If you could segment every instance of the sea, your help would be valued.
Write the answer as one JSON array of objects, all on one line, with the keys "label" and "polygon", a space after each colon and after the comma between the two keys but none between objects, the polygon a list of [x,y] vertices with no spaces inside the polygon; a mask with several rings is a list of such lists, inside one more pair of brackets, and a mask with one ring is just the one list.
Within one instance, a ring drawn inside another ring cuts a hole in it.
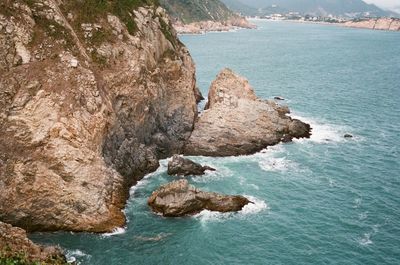
[{"label": "sea", "polygon": [[[196,64],[198,85],[205,96],[212,81],[223,68],[227,67],[247,78],[260,98],[271,99],[277,96],[285,98],[281,103],[290,106],[292,116],[310,123],[312,127],[312,137],[274,146],[253,155],[221,158],[201,157],[189,157],[194,161],[214,167],[217,171],[187,178],[190,183],[202,190],[243,195],[255,202],[236,213],[221,213],[205,211],[191,217],[165,218],[153,213],[147,205],[147,199],[156,188],[177,178],[166,175],[168,159],[162,160],[160,168],[147,176],[130,190],[131,195],[125,210],[128,221],[126,226],[106,234],[59,232],[30,234],[30,238],[39,243],[59,245],[65,249],[69,261],[75,261],[79,264],[110,265],[124,264],[219,265],[253,265],[347,264],[351,265],[382,264],[400,264],[400,32],[379,31],[347,28],[338,26],[284,22],[254,21],[259,29],[197,35],[183,35],[179,38],[188,48]],[[353,138],[345,138],[344,134],[351,134]]]}]

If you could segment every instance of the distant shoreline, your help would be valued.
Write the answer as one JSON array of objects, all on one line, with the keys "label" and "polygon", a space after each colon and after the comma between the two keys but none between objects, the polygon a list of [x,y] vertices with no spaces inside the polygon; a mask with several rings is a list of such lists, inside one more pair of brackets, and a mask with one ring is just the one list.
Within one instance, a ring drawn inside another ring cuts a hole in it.
[{"label": "distant shoreline", "polygon": [[180,22],[173,23],[173,27],[179,35],[185,35],[190,34],[199,35],[211,32],[231,32],[240,29],[254,29],[258,27],[250,22],[245,18],[241,17],[239,18],[233,18],[226,21],[203,21],[195,22],[188,24],[184,24]]},{"label": "distant shoreline", "polygon": [[365,29],[375,30],[390,31],[400,31],[400,19],[392,18],[383,18],[363,20],[358,21],[336,22],[314,21],[303,20],[285,19],[274,19],[252,18],[248,18],[249,21],[260,21],[283,22],[289,22],[303,24],[311,24],[328,25],[344,27],[352,28]]}]

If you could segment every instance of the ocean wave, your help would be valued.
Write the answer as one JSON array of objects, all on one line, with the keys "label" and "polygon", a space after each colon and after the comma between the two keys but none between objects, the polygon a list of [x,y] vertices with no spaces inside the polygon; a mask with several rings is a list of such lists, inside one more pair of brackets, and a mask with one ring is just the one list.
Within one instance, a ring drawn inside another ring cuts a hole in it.
[{"label": "ocean wave", "polygon": [[118,227],[118,228],[113,229],[113,231],[108,233],[103,233],[102,236],[104,237],[108,237],[118,235],[125,234],[126,232],[126,228],[122,227]]},{"label": "ocean wave", "polygon": [[315,119],[310,118],[296,115],[289,115],[293,118],[298,119],[309,124],[312,129],[312,133],[310,139],[294,139],[294,142],[303,142],[310,141],[318,143],[341,142],[347,141],[345,140],[347,139],[343,136],[347,133],[351,133],[351,130],[345,126],[327,123],[319,121]]},{"label": "ocean wave", "polygon": [[191,178],[193,182],[200,183],[205,183],[213,181],[220,180],[224,178],[229,177],[234,175],[233,171],[227,167],[216,163],[210,163],[204,162],[206,163],[200,163],[209,166],[216,169],[215,171],[211,171],[207,170],[204,175],[196,176],[194,176]]},{"label": "ocean wave", "polygon": [[159,175],[167,170],[167,165],[170,158],[168,159],[164,159],[159,161],[160,165],[157,170],[144,176],[144,177],[133,186],[130,188],[129,192],[130,196],[133,196],[137,190],[147,185],[149,181],[149,177],[150,178],[153,176]]},{"label": "ocean wave", "polygon": [[80,264],[80,262],[77,262],[77,258],[81,258],[90,259],[91,257],[91,255],[87,254],[82,251],[78,249],[74,250],[68,250],[65,252],[66,260],[67,258],[67,263],[72,264]]},{"label": "ocean wave", "polygon": [[286,171],[297,167],[297,165],[295,162],[291,161],[284,157],[274,158],[276,157],[269,157],[271,158],[266,158],[262,161],[259,162],[259,167],[265,171]]},{"label": "ocean wave", "polygon": [[153,242],[160,241],[172,235],[172,233],[163,233],[163,232],[153,236],[135,236],[136,239],[142,241],[146,241]]},{"label": "ocean wave", "polygon": [[265,201],[262,200],[252,196],[248,196],[246,195],[244,196],[252,202],[254,202],[248,204],[243,207],[241,211],[239,211],[236,213],[232,212],[226,213],[222,213],[214,211],[204,210],[194,216],[194,219],[195,218],[201,221],[202,223],[210,221],[223,221],[230,218],[237,217],[241,218],[246,216],[256,214],[264,210],[268,209],[268,206]]},{"label": "ocean wave", "polygon": [[361,238],[358,240],[359,244],[363,245],[364,246],[372,244],[374,242],[371,239],[371,234],[369,233],[365,233],[362,238]]},{"label": "ocean wave", "polygon": [[268,209],[268,206],[265,201],[262,200],[252,196],[244,196],[248,199],[254,203],[250,203],[244,206],[243,209],[238,213],[245,215],[251,214],[255,214],[267,209]]}]

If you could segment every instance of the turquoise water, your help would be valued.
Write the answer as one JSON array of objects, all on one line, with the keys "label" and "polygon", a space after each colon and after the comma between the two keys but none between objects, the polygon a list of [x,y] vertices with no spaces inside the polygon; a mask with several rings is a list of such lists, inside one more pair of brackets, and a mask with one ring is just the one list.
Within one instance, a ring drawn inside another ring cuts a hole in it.
[{"label": "turquoise water", "polygon": [[[127,227],[111,235],[60,233],[49,234],[39,233],[31,236],[35,241],[61,245],[67,249],[69,258],[74,257],[82,264],[297,264],[400,264],[400,109],[398,102],[400,95],[400,33],[352,29],[330,26],[276,22],[257,22],[259,29],[225,33],[214,33],[198,36],[181,36],[182,41],[187,45],[197,65],[198,84],[205,95],[211,81],[225,65],[247,77],[260,97],[284,96],[294,115],[312,123],[313,138],[276,146],[252,156],[220,158],[194,157],[192,159],[219,169],[204,176],[188,178],[192,184],[205,190],[249,196],[256,203],[235,214],[204,212],[193,217],[168,219],[153,214],[146,205],[147,198],[159,185],[174,180],[166,172],[166,160],[158,171],[148,176],[132,189],[126,212],[129,221]],[[353,133],[354,139],[343,139],[345,133]]]}]

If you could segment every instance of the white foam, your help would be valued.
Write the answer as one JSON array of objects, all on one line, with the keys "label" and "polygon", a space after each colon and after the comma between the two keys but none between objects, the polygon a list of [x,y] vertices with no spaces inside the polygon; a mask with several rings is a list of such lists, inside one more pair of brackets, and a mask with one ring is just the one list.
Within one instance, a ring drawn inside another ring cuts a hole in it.
[{"label": "white foam", "polygon": [[354,200],[354,204],[353,208],[359,208],[361,206],[362,202],[362,198],[357,198]]},{"label": "white foam", "polygon": [[136,239],[143,241],[160,241],[172,235],[172,233],[162,233],[164,232],[160,233],[155,236],[135,236]]},{"label": "white foam", "polygon": [[108,237],[112,236],[119,235],[126,233],[126,228],[120,227],[113,229],[113,231],[108,233],[103,233],[102,236],[104,237]]},{"label": "white foam", "polygon": [[213,181],[220,180],[227,177],[233,176],[233,171],[227,167],[226,166],[218,165],[214,163],[210,163],[204,162],[206,163],[200,163],[209,166],[216,169],[215,171],[206,170],[204,175],[197,176],[193,176],[192,178],[193,182],[200,183],[205,183]]},{"label": "white foam", "polygon": [[76,263],[76,259],[77,257],[80,258],[85,257],[90,259],[91,257],[91,255],[87,254],[82,251],[78,249],[74,250],[67,250],[65,254],[66,254],[67,262],[68,263],[79,264],[81,263],[79,262]]},{"label": "white foam", "polygon": [[255,214],[267,209],[268,209],[268,206],[265,201],[259,199],[252,196],[244,196],[248,199],[254,203],[250,203],[244,206],[242,210],[238,213],[245,215],[251,214]]},{"label": "white foam", "polygon": [[210,221],[223,221],[229,218],[238,217],[240,218],[245,216],[250,215],[256,214],[264,210],[268,209],[266,202],[260,199],[256,198],[252,196],[244,196],[252,202],[244,206],[242,210],[236,213],[232,212],[226,213],[222,213],[214,211],[204,210],[194,216],[194,218],[199,219],[202,223]]},{"label": "white foam", "polygon": [[80,257],[89,256],[91,256],[78,249],[75,250],[69,251],[67,251],[67,254],[70,256]]},{"label": "white foam", "polygon": [[149,177],[150,179],[151,177],[162,173],[165,171],[166,171],[168,160],[169,159],[163,159],[165,160],[160,160],[160,165],[157,170],[144,176],[144,177],[133,186],[131,187],[129,192],[131,197],[132,196],[133,196],[136,191],[140,188],[147,185],[149,181]]},{"label": "white foam", "polygon": [[277,158],[273,157],[268,157],[263,160],[259,162],[259,164],[260,168],[266,171],[286,171],[289,169],[294,168],[298,165],[296,163],[289,160],[284,157]]},{"label": "white foam", "polygon": [[369,233],[365,233],[363,237],[357,241],[362,245],[365,245],[363,246],[369,245],[373,243],[371,239],[371,234]]},{"label": "white foam", "polygon": [[360,213],[359,216],[359,220],[361,220],[362,221],[367,219],[368,217],[368,212],[362,212],[364,213]]},{"label": "white foam", "polygon": [[311,118],[294,115],[289,115],[293,118],[298,119],[309,124],[312,129],[312,133],[310,139],[294,139],[295,142],[299,142],[312,141],[318,143],[341,142],[345,141],[344,134],[348,133],[349,130],[344,126],[332,124],[327,123],[318,121]]}]

